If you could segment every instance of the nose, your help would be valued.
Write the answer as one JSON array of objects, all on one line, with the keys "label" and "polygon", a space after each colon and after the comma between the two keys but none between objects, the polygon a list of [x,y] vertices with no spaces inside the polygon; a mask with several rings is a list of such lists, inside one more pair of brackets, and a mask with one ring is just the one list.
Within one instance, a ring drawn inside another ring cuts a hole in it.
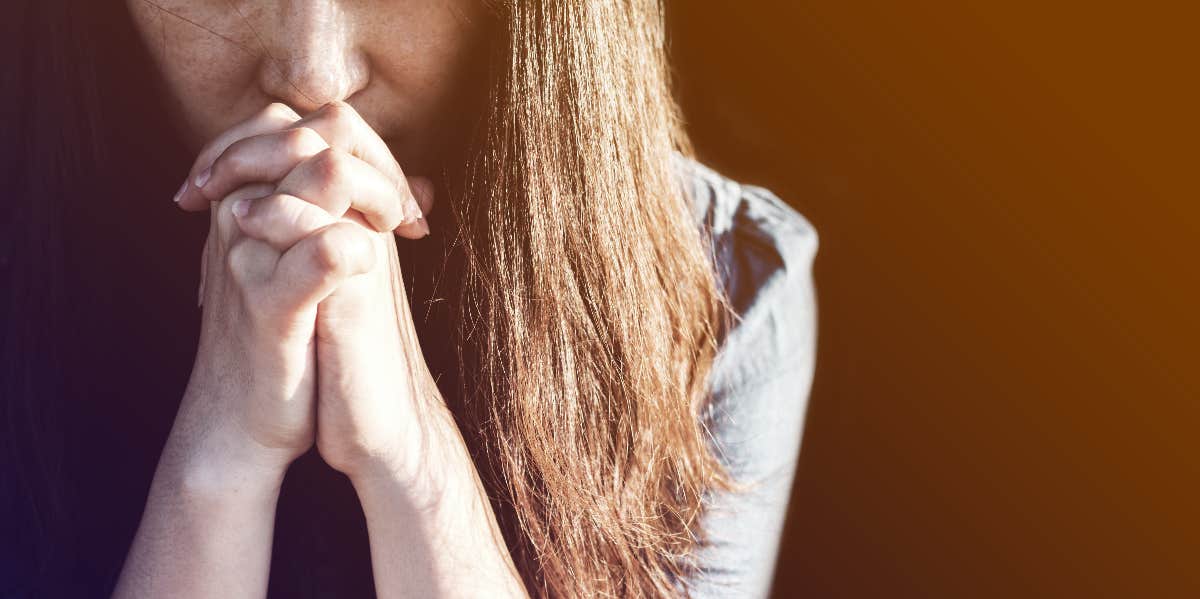
[{"label": "nose", "polygon": [[345,100],[366,86],[369,79],[367,60],[356,39],[353,20],[344,12],[339,3],[326,0],[297,0],[276,3],[278,9],[257,24],[246,22],[258,30],[253,32],[261,43],[264,55],[259,66],[259,83],[263,91],[274,99],[288,104],[302,114],[313,111],[325,104],[337,100]]}]

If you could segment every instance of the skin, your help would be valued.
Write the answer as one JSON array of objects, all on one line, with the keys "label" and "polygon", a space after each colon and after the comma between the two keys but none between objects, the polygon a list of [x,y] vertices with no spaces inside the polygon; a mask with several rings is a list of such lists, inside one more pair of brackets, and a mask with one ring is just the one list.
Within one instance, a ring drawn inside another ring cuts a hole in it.
[{"label": "skin", "polygon": [[[201,267],[201,336],[192,375],[153,481],[143,518],[114,596],[220,597],[266,595],[275,505],[287,466],[315,444],[323,458],[353,482],[367,519],[378,596],[525,596],[472,461],[424,361],[398,269],[395,244],[429,234],[425,218],[436,203],[431,182],[417,174],[437,163],[454,102],[478,36],[479,8],[464,0],[321,1],[219,0],[127,0],[135,22],[155,56],[185,137],[197,146],[197,159],[174,201],[185,211],[209,211],[210,229]],[[257,42],[266,52],[247,52]]]}]

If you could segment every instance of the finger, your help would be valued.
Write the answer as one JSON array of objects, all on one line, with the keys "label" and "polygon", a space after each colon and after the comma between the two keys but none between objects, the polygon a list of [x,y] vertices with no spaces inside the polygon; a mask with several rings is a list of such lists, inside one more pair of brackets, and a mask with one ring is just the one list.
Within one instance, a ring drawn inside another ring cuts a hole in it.
[{"label": "finger", "polygon": [[420,187],[424,183],[415,183],[419,177],[407,177],[383,140],[350,104],[340,101],[333,101],[294,123],[289,127],[306,127],[318,132],[330,146],[351,154],[377,169],[395,185],[406,198],[415,198],[422,214],[414,222],[403,224],[395,231],[398,235],[412,239],[418,239],[429,234],[429,228],[423,217],[432,209],[433,197],[433,185],[427,185],[422,189],[423,197],[413,189],[413,183]]},{"label": "finger", "polygon": [[401,225],[394,231],[396,235],[410,239],[418,239],[429,235],[430,230],[426,217],[432,208],[434,201],[434,183],[427,178],[418,176],[409,176],[408,181],[408,188],[420,208],[421,216],[413,223]]},{"label": "finger", "polygon": [[337,221],[336,217],[318,206],[298,197],[281,193],[276,193],[264,198],[239,200],[232,207],[232,212],[243,234],[264,241],[281,253],[285,252],[302,239]]},{"label": "finger", "polygon": [[368,229],[352,222],[339,221],[324,228],[299,241],[280,258],[273,275],[273,280],[277,284],[286,308],[297,309],[316,305],[336,289],[338,285],[350,277],[367,272],[374,267],[376,260],[373,233]]},{"label": "finger", "polygon": [[327,104],[288,126],[294,128],[304,127],[312,129],[322,136],[329,145],[340,149],[361,159],[377,169],[397,185],[404,183],[404,175],[399,165],[384,141],[350,104],[340,101],[335,101]]},{"label": "finger", "polygon": [[221,256],[237,238],[244,236],[232,210],[233,206],[243,199],[253,199],[266,197],[275,193],[273,184],[254,183],[239,188],[230,193],[221,201],[215,204],[214,213],[214,219],[217,233],[216,240],[218,244],[215,249],[214,256]]},{"label": "finger", "polygon": [[198,193],[211,201],[219,201],[235,189],[251,183],[273,183],[281,179],[298,165],[330,147],[319,134],[309,128],[293,128],[245,138],[233,143],[216,159],[208,170],[202,173],[197,184]]},{"label": "finger", "polygon": [[233,282],[243,290],[249,290],[269,280],[280,258],[280,253],[264,241],[242,234],[231,209],[241,200],[263,197],[271,192],[271,186],[262,184],[252,184],[237,189],[215,205],[213,209],[217,232],[217,237],[213,242],[220,244],[212,257],[218,259],[223,258],[223,265]]},{"label": "finger", "polygon": [[397,187],[377,169],[352,154],[331,147],[297,166],[278,185],[277,192],[295,196],[319,206],[333,216],[340,218],[350,209],[358,210],[374,230],[382,232],[391,231],[402,224],[411,224],[421,217],[421,210],[415,199]]},{"label": "finger", "polygon": [[241,139],[273,131],[280,131],[301,118],[294,110],[282,103],[272,103],[249,119],[234,126],[224,132],[204,147],[195,160],[184,183],[176,197],[176,203],[182,208],[189,211],[208,210],[210,203],[206,197],[196,193],[195,179],[220,155],[231,145]]},{"label": "finger", "polygon": [[225,256],[226,266],[232,280],[242,291],[248,291],[268,283],[271,278],[280,258],[279,252],[263,241],[247,236],[243,236],[234,240],[230,246]]}]

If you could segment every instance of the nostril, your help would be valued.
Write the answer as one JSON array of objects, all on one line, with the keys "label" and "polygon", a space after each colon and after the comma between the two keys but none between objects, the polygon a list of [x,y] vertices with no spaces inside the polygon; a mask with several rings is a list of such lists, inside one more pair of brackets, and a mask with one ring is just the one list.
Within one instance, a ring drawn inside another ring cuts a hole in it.
[{"label": "nostril", "polygon": [[267,29],[257,29],[255,37],[262,44],[259,70],[260,88],[268,95],[303,112],[310,112],[329,102],[347,99],[365,87],[368,80],[366,58],[349,24],[334,3],[304,3],[292,7]]},{"label": "nostril", "polygon": [[339,99],[345,95],[345,77],[340,74],[336,65],[330,64],[322,65],[313,61],[309,58],[302,58],[291,62],[292,66],[285,71],[289,79],[288,83],[296,87],[296,91],[302,94],[313,103],[320,105]]},{"label": "nostril", "polygon": [[350,63],[353,59],[338,57],[320,58],[312,55],[303,58],[278,60],[267,59],[262,72],[262,87],[265,92],[302,112],[311,112],[330,102],[345,101],[363,88],[367,79],[360,69]]}]

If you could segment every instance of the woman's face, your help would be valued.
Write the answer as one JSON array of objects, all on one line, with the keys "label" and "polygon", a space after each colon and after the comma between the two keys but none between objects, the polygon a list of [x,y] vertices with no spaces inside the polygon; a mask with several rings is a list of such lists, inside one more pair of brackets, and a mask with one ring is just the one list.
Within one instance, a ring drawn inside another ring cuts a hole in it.
[{"label": "woman's face", "polygon": [[432,172],[439,155],[470,119],[460,113],[472,105],[469,96],[480,86],[481,43],[485,15],[478,0],[126,0],[137,29],[158,65],[184,137],[194,150],[230,126],[246,119],[271,102],[284,102],[303,115],[333,100],[344,100],[353,106],[389,145],[402,166],[411,173]]}]

